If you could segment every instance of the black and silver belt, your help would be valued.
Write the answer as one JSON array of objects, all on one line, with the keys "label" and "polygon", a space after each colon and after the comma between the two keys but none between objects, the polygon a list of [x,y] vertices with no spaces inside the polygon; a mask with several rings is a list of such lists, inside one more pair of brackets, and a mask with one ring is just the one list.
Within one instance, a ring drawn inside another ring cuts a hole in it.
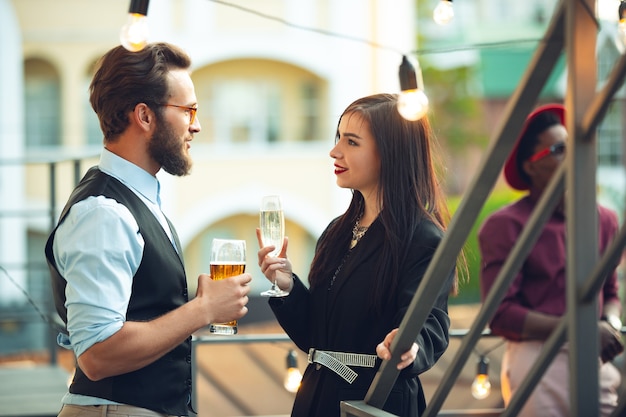
[{"label": "black and silver belt", "polygon": [[377,357],[376,355],[353,353],[327,351],[310,348],[308,355],[308,363],[315,363],[326,367],[331,370],[351,384],[359,374],[347,366],[355,366],[371,368],[375,366]]}]

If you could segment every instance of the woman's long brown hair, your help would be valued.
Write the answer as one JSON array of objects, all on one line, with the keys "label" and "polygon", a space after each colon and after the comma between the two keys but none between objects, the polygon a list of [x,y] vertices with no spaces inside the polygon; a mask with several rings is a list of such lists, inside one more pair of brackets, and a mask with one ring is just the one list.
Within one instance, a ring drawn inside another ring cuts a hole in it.
[{"label": "woman's long brown hair", "polygon": [[[385,230],[384,245],[376,266],[378,275],[385,278],[377,280],[372,294],[393,294],[398,282],[399,269],[406,257],[410,244],[421,222],[427,218],[444,231],[450,218],[443,192],[436,171],[431,145],[435,139],[426,116],[418,121],[408,121],[401,117],[397,110],[397,95],[387,94],[377,94],[356,100],[346,108],[341,117],[357,113],[367,121],[375,139],[381,162],[381,169],[378,194],[382,198],[379,218]],[[309,282],[312,289],[327,282],[338,266],[337,254],[346,253],[351,237],[351,231],[357,219],[362,213],[364,201],[362,194],[355,190],[347,211],[330,225],[325,234],[319,239],[309,276]],[[390,300],[381,296],[374,301],[378,307]],[[451,293],[456,294],[459,281],[455,278]]]}]

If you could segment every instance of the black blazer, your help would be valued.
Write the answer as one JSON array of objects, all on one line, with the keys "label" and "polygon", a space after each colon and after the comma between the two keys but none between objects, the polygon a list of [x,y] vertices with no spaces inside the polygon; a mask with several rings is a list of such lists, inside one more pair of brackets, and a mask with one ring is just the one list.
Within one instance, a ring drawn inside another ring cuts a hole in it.
[{"label": "black blazer", "polygon": [[[307,353],[310,348],[340,352],[376,354],[375,348],[393,328],[398,327],[422,279],[437,246],[441,240],[443,233],[433,222],[424,220],[420,225],[411,246],[407,260],[400,270],[399,283],[392,300],[378,314],[369,304],[370,297],[369,292],[376,280],[385,279],[374,273],[378,253],[382,250],[384,231],[380,221],[376,220],[347,258],[332,287],[323,284],[311,292],[296,276],[292,291],[288,297],[269,300],[270,305],[280,324],[297,346]],[[423,327],[416,340],[419,350],[415,363],[400,373],[384,407],[385,410],[399,416],[419,416],[426,407],[424,395],[418,375],[431,368],[447,348],[449,341],[448,333],[450,322],[447,312],[448,296],[454,277],[452,272],[446,280]],[[307,367],[293,406],[292,417],[331,417],[340,415],[340,400],[363,400],[380,364],[378,358],[376,368],[350,367],[359,374],[351,385],[329,369],[311,364]],[[337,265],[344,254],[337,254]]]}]

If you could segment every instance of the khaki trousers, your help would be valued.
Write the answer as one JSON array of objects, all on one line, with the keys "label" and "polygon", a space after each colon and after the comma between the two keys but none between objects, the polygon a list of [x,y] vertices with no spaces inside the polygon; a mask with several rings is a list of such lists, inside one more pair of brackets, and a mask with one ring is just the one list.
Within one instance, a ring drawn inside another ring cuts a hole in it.
[{"label": "khaki trousers", "polygon": [[[517,417],[569,417],[569,351],[566,344],[559,351],[520,411]],[[532,365],[538,358],[543,347],[543,342],[536,341],[516,342],[508,341],[502,360],[501,379],[502,396],[506,407],[510,402],[511,398],[523,381]],[[621,381],[621,375],[618,369],[610,362],[603,364],[599,361],[599,416],[608,417],[617,406],[618,392]]]}]

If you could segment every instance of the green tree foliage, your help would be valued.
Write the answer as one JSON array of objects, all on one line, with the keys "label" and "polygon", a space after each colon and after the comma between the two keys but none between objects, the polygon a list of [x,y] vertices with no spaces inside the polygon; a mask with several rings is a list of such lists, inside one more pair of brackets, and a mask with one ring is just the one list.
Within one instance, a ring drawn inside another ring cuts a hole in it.
[{"label": "green tree foliage", "polygon": [[[458,296],[450,298],[450,304],[459,304],[478,303],[481,301],[480,296],[480,273],[481,259],[478,244],[477,233],[485,219],[492,213],[502,207],[520,198],[520,193],[511,190],[509,188],[494,191],[484,204],[469,234],[464,247],[464,251],[467,263],[467,272],[462,271],[459,280],[459,292]],[[449,208],[453,216],[461,201],[461,197],[453,197],[448,199]]]},{"label": "green tree foliage", "polygon": [[426,60],[420,60],[424,82],[424,89],[429,99],[432,125],[439,140],[453,154],[461,154],[469,146],[486,147],[489,137],[482,108],[482,99],[471,93],[472,85],[475,81],[474,69],[470,67],[459,67],[451,69],[440,69],[430,66],[425,66]]}]

